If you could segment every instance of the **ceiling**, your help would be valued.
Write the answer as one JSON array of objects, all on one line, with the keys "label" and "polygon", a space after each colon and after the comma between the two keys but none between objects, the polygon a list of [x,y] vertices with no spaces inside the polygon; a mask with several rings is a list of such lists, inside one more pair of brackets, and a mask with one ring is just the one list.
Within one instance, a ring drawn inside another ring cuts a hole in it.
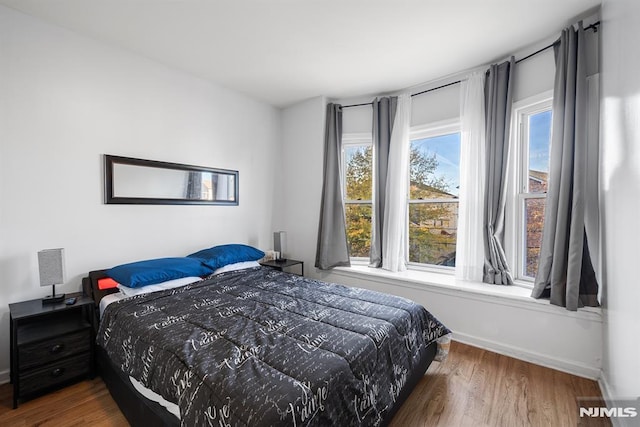
[{"label": "ceiling", "polygon": [[0,0],[2,4],[85,35],[129,50],[280,107],[319,95],[342,98],[386,92],[412,86],[496,60],[535,42],[552,36],[577,18],[592,12],[601,0],[168,0]]}]

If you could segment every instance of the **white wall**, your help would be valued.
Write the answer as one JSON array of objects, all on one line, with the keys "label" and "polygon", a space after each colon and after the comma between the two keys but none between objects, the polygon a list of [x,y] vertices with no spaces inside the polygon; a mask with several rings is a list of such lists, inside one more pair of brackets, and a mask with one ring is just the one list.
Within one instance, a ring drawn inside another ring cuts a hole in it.
[{"label": "white wall", "polygon": [[605,286],[603,295],[605,324],[604,331],[604,344],[603,383],[610,398],[637,398],[640,394],[640,288],[638,276],[638,243],[640,239],[640,224],[637,219],[640,208],[640,78],[640,57],[637,53],[637,45],[640,38],[640,3],[635,0],[605,0],[602,10],[601,127],[602,185],[605,231]]},{"label": "white wall", "polygon": [[[469,294],[442,293],[427,287],[407,287],[392,280],[385,283],[365,277],[356,277],[337,272],[322,272],[314,269],[312,261],[307,267],[307,275],[325,280],[379,290],[407,297],[421,303],[438,315],[454,330],[456,338],[488,349],[591,378],[599,377],[602,354],[602,317],[596,313],[574,315],[558,307],[546,307],[542,310],[533,301],[529,302],[536,309],[515,307],[507,301],[496,298],[488,299],[469,297]],[[324,113],[315,113],[321,105],[306,103],[288,108],[284,114],[291,119],[283,119],[283,152],[302,153],[292,165],[287,159],[283,164],[283,183],[314,183],[306,176],[321,174],[323,158],[322,150]],[[319,203],[321,185],[313,185],[305,191],[288,191],[285,215],[296,216],[291,225],[302,232],[305,239],[297,238],[292,255],[310,261],[315,259]],[[516,85],[514,96],[516,101],[553,88],[554,70],[553,50],[550,50],[517,65]],[[459,86],[455,85],[413,98],[412,126],[457,117],[459,106]],[[370,107],[348,108],[343,116],[345,132],[370,132]],[[338,100],[344,105],[355,104],[370,101],[373,97]],[[413,93],[440,85],[435,82],[411,89]],[[449,76],[442,84],[454,80],[459,76]],[[537,49],[537,47],[517,56],[521,57]],[[552,40],[541,43],[546,46]],[[290,220],[282,219],[284,225]]]},{"label": "white wall", "polygon": [[[460,110],[460,85],[455,84],[412,97],[412,105],[411,126],[418,126],[441,121],[453,120],[459,118]],[[554,61],[553,48],[547,50],[528,59],[516,65],[516,76],[514,80],[514,102],[549,91],[553,89],[555,68]],[[372,125],[372,110],[370,105],[345,108],[343,114],[343,133],[371,133]],[[411,92],[416,93],[446,84],[457,79],[450,77],[439,83],[433,83],[422,85],[412,88]],[[371,96],[336,100],[343,105],[359,104],[369,102],[375,97]],[[527,54],[551,43],[553,41],[544,41],[531,46],[527,50],[516,53],[516,57],[523,57]],[[458,78],[464,78],[464,74],[460,74]],[[592,74],[598,71],[593,69]]]},{"label": "white wall", "polygon": [[[446,87],[412,97],[411,126],[418,126],[438,122],[458,119],[460,115],[460,85],[456,84],[451,86]],[[417,93],[422,90],[416,90],[412,93]]]},{"label": "white wall", "polygon": [[[272,246],[273,191],[280,147],[280,110],[141,57],[48,24],[0,6],[0,378],[9,365],[8,303],[45,296],[52,289],[39,287],[36,252],[42,248],[65,247],[68,282],[60,289],[65,292],[79,291],[81,277],[92,270],[145,258],[185,255],[200,248],[233,241],[248,243],[266,249]],[[239,206],[179,206],[103,205],[102,157],[103,153],[239,170]]]},{"label": "white wall", "polygon": [[599,378],[602,353],[602,323],[600,314],[592,312],[573,313],[549,304],[522,296],[514,289],[510,298],[498,293],[495,287],[489,287],[479,284],[471,289],[469,283],[460,283],[450,280],[452,286],[427,285],[415,282],[414,274],[403,274],[403,280],[381,271],[377,277],[367,277],[339,269],[320,273],[321,280],[366,288],[401,296],[421,304],[452,330],[455,340],[506,355],[592,379]]},{"label": "white wall", "polygon": [[[343,110],[343,134],[354,133],[366,133],[371,135],[373,122],[372,121],[372,105],[363,105],[361,106],[345,108]],[[357,105],[361,103],[340,103],[343,105]]]},{"label": "white wall", "polygon": [[285,256],[305,261],[305,274],[312,273],[315,257],[322,185],[324,146],[324,133],[326,101],[323,97],[316,97],[289,107],[282,111],[282,148],[275,186],[274,229],[287,231],[287,252]]},{"label": "white wall", "polygon": [[[553,49],[551,48],[534,56],[516,64],[514,79],[514,87],[513,102],[517,102],[553,89],[554,81],[555,67]],[[516,58],[527,56],[526,54],[517,54]]]}]

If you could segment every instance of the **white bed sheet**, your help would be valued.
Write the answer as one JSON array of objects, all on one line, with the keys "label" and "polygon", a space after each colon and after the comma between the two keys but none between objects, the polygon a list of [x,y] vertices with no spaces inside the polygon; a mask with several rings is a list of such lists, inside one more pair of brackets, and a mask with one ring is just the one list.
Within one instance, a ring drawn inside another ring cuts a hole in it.
[{"label": "white bed sheet", "polygon": [[100,319],[102,319],[103,314],[107,306],[112,303],[122,299],[127,298],[124,294],[118,291],[119,292],[112,293],[107,295],[101,299],[99,305],[99,309]]}]

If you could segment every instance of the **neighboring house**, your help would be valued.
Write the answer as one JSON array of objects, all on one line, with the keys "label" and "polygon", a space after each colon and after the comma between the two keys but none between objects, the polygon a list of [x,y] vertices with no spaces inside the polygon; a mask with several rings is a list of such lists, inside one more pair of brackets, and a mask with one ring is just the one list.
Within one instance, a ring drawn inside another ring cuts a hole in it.
[{"label": "neighboring house", "polygon": [[[544,223],[544,218],[545,198],[541,199],[529,199],[527,203],[526,217],[527,230],[526,269],[527,275],[534,276],[537,269],[539,254],[542,241],[542,234]],[[529,170],[529,191],[537,193],[547,193],[548,173],[543,171]]]},{"label": "neighboring house", "polygon": [[[429,207],[428,212],[421,212],[421,215],[410,215],[410,225],[413,226],[431,228],[430,232],[434,234],[441,234],[454,235],[457,228],[458,210],[458,196],[428,185],[414,182],[411,185],[410,193],[413,200],[431,200],[424,203]],[[442,199],[443,203],[431,201],[435,199]]]},{"label": "neighboring house", "polygon": [[458,196],[426,184],[412,182],[410,191],[412,202],[409,209],[409,231],[410,261],[450,266],[454,266],[457,234],[458,206]]},{"label": "neighboring house", "polygon": [[539,171],[535,170],[529,170],[529,186],[530,192],[546,192],[547,190],[548,172]]},{"label": "neighboring house", "polygon": [[205,200],[213,200],[213,187],[212,183],[210,179],[205,179],[202,184],[203,188],[202,189],[202,198]]}]

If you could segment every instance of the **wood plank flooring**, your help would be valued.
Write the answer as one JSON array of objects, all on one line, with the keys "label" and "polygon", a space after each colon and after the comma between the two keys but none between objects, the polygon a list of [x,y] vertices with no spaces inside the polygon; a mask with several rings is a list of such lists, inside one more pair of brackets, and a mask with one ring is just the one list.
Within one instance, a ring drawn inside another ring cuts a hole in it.
[{"label": "wood plank flooring", "polygon": [[[474,427],[479,426],[611,426],[608,419],[579,419],[576,397],[602,397],[596,382],[532,364],[459,343],[453,341],[448,359],[443,363],[433,363],[394,419],[389,427],[464,426]],[[11,409],[12,389],[10,384],[0,385],[0,426],[128,426],[126,421],[100,378],[84,381],[36,399],[21,403],[17,410]]]},{"label": "wood plank flooring", "polygon": [[427,372],[393,420],[390,427],[445,426],[511,426],[611,426],[609,419],[579,419],[577,397],[602,398],[597,382],[533,364],[453,341],[450,353],[445,363],[433,363]]}]

